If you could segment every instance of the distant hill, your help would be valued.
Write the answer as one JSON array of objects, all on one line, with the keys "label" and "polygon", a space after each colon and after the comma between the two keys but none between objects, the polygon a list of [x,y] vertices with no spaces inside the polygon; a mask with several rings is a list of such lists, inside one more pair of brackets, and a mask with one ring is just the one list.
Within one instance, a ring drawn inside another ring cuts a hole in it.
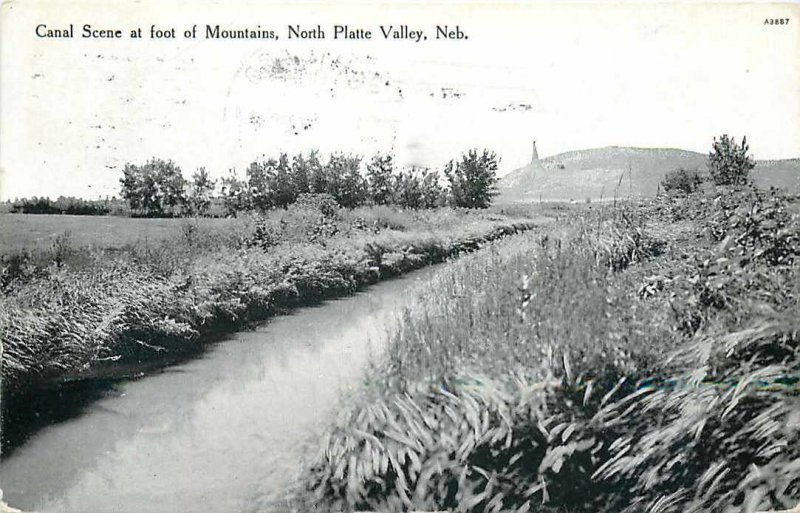
[{"label": "distant hill", "polygon": [[[502,177],[498,186],[500,193],[499,202],[512,202],[538,200],[574,200],[635,196],[652,196],[656,194],[660,183],[666,173],[679,167],[706,170],[707,154],[671,148],[637,148],[612,146],[608,147],[567,152],[535,161]],[[780,187],[800,193],[800,159],[757,161],[753,174],[754,182],[763,187]]]}]

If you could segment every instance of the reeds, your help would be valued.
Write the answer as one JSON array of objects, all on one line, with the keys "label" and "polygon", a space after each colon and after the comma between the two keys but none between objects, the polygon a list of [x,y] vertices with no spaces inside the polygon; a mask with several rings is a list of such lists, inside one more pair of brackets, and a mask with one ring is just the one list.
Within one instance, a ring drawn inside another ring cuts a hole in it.
[{"label": "reeds", "polygon": [[[723,512],[786,509],[800,498],[800,424],[798,418],[800,283],[796,263],[799,219],[789,213],[793,198],[776,195],[765,201],[759,192],[710,190],[711,198],[662,198],[651,204],[624,204],[601,210],[580,208],[544,233],[527,234],[497,243],[446,268],[405,314],[384,358],[369,372],[366,388],[352,397],[324,440],[318,459],[306,470],[306,487],[298,492],[298,509],[395,511],[414,508],[462,511]],[[692,210],[689,230],[682,215],[673,231],[674,212]],[[733,219],[740,211],[753,212],[746,224]],[[719,245],[728,236],[736,244]],[[735,264],[723,259],[738,254]]]}]

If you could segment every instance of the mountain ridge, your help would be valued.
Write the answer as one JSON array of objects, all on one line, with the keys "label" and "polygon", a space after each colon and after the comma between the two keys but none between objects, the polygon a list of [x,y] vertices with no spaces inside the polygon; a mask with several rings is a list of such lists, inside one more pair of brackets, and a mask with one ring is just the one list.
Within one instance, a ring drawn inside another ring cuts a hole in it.
[{"label": "mountain ridge", "polygon": [[[500,201],[516,202],[542,199],[555,200],[577,200],[616,196],[621,190],[624,195],[643,197],[655,195],[666,173],[678,168],[696,168],[702,172],[706,170],[707,154],[676,148],[658,148],[619,146],[606,146],[597,148],[573,150],[542,158],[512,171],[501,178],[498,187]],[[757,160],[752,176],[756,184],[762,187],[779,187],[800,193],[800,158],[781,159]]]}]

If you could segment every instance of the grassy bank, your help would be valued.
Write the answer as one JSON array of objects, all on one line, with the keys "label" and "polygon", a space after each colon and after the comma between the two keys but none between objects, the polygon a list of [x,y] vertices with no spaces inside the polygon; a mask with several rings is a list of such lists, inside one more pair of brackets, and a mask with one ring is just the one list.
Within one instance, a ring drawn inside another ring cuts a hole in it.
[{"label": "grassy bank", "polygon": [[267,215],[228,220],[171,220],[173,235],[149,240],[117,233],[113,240],[78,245],[68,233],[60,234],[49,245],[22,240],[3,256],[2,294],[0,298],[0,333],[3,343],[3,384],[5,393],[18,393],[47,382],[100,375],[109,375],[157,362],[194,349],[214,334],[241,328],[284,309],[351,292],[367,284],[475,249],[488,241],[532,226],[531,222],[492,214],[444,209],[433,211],[401,211],[385,207],[342,210],[325,203],[298,205]]},{"label": "grassy bank", "polygon": [[663,197],[646,204],[581,208],[565,214],[550,229],[500,242],[447,268],[405,315],[386,357],[370,371],[365,388],[352,396],[322,442],[319,455],[307,470],[297,509],[346,510],[397,511],[407,509],[470,511],[626,512],[749,511],[789,508],[800,500],[800,434],[798,389],[800,312],[800,223],[796,198],[750,189],[708,189],[690,196]]}]

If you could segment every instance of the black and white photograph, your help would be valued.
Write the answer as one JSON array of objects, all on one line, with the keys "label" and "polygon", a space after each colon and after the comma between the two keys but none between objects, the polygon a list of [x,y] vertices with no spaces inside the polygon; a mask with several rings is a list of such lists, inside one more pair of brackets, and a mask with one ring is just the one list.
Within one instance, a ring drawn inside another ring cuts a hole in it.
[{"label": "black and white photograph", "polygon": [[7,0],[0,4],[0,513],[397,513],[800,513],[800,4],[794,2],[574,1],[363,1]]}]

